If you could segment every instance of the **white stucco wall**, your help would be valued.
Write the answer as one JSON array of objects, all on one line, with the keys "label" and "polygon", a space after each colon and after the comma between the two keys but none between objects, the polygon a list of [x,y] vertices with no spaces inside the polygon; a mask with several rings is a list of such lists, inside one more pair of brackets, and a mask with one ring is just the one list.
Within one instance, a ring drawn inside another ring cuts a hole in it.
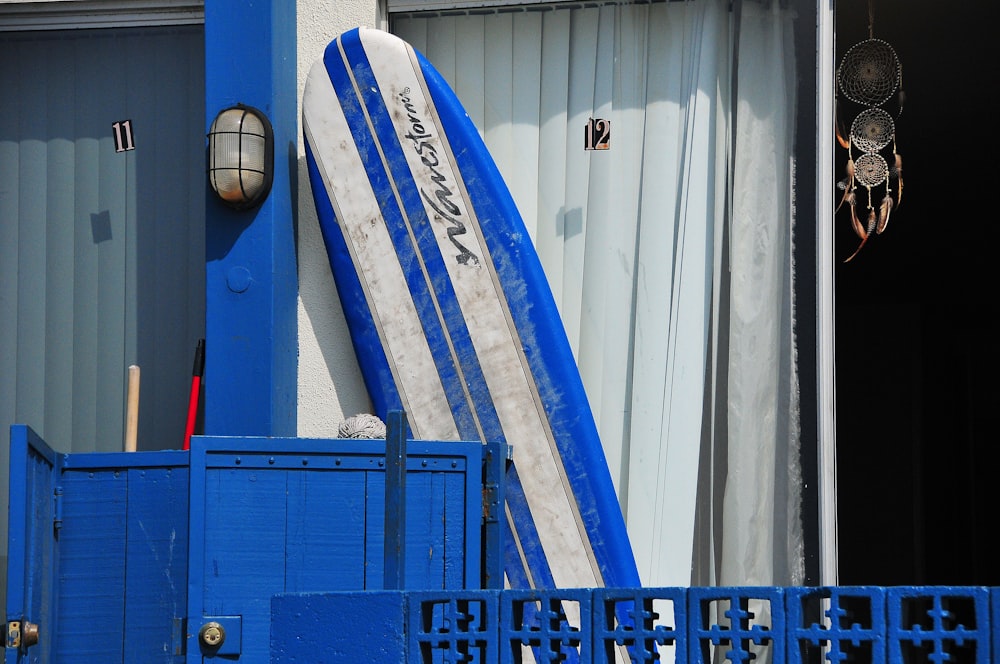
[{"label": "white stucco wall", "polygon": [[[299,340],[298,413],[298,434],[303,437],[335,436],[340,422],[345,418],[371,409],[334,285],[313,202],[304,157],[304,148],[300,138],[299,149],[298,250],[299,299],[298,304]],[[360,26],[383,28],[376,0],[297,0],[298,48],[298,98],[301,102],[305,79],[312,64],[321,57],[329,42],[344,31]]]}]

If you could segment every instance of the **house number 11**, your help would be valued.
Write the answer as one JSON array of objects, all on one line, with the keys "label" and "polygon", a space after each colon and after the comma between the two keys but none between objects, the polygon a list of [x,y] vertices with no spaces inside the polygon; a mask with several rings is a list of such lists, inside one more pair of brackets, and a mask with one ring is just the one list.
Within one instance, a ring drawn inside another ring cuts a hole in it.
[{"label": "house number 11", "polygon": [[129,151],[135,149],[132,129],[131,120],[126,120],[113,123],[113,127],[115,146],[115,151],[120,152]]}]

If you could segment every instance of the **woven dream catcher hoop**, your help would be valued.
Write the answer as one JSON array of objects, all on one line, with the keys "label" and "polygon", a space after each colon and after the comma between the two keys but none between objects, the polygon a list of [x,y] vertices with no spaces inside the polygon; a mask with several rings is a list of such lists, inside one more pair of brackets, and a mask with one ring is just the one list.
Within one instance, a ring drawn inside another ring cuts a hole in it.
[{"label": "woven dream catcher hoop", "polygon": [[894,50],[888,43],[878,39],[871,38],[853,46],[845,55],[838,71],[838,82],[842,93],[850,100],[866,106],[878,105],[888,101],[898,87],[901,74],[901,68]]},{"label": "woven dream catcher hoop", "polygon": [[[844,178],[836,184],[843,192],[835,214],[846,204],[849,211],[852,228],[860,239],[858,247],[844,262],[850,262],[873,234],[881,235],[887,227],[892,211],[900,206],[903,185],[901,157],[897,149],[895,118],[881,107],[898,95],[897,120],[903,109],[902,68],[894,49],[884,41],[874,38],[873,0],[869,0],[869,38],[851,47],[844,56],[837,70],[838,91],[836,133],[839,145],[848,152]],[[846,134],[842,130],[840,96],[861,107]],[[865,205],[867,212],[859,216],[858,205]]]}]

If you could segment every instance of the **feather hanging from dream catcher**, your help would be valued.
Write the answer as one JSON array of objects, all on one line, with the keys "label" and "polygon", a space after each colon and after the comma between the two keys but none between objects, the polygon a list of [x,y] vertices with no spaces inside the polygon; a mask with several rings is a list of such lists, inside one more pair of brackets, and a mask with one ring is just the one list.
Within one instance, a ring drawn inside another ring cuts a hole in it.
[{"label": "feather hanging from dream catcher", "polygon": [[[842,192],[835,214],[846,206],[852,228],[860,240],[858,247],[844,262],[848,262],[854,258],[872,235],[881,235],[887,228],[892,212],[900,206],[903,187],[902,160],[897,148],[896,123],[903,109],[902,68],[894,49],[887,43],[874,37],[874,19],[873,0],[869,0],[869,38],[851,47],[844,56],[837,70],[836,138],[841,148],[847,150],[845,177],[836,184]],[[848,132],[843,131],[840,95],[860,109],[852,121]],[[884,107],[895,95],[897,102],[895,119]]]}]

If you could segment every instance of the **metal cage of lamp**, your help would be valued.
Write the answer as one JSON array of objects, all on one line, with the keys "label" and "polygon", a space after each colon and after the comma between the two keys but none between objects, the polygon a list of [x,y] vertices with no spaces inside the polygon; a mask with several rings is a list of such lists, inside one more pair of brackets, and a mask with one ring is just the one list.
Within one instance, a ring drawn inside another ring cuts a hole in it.
[{"label": "metal cage of lamp", "polygon": [[273,179],[273,130],[267,117],[260,110],[241,104],[221,111],[212,123],[208,136],[208,177],[212,189],[224,203],[238,210],[249,209],[262,203],[270,191]]}]

